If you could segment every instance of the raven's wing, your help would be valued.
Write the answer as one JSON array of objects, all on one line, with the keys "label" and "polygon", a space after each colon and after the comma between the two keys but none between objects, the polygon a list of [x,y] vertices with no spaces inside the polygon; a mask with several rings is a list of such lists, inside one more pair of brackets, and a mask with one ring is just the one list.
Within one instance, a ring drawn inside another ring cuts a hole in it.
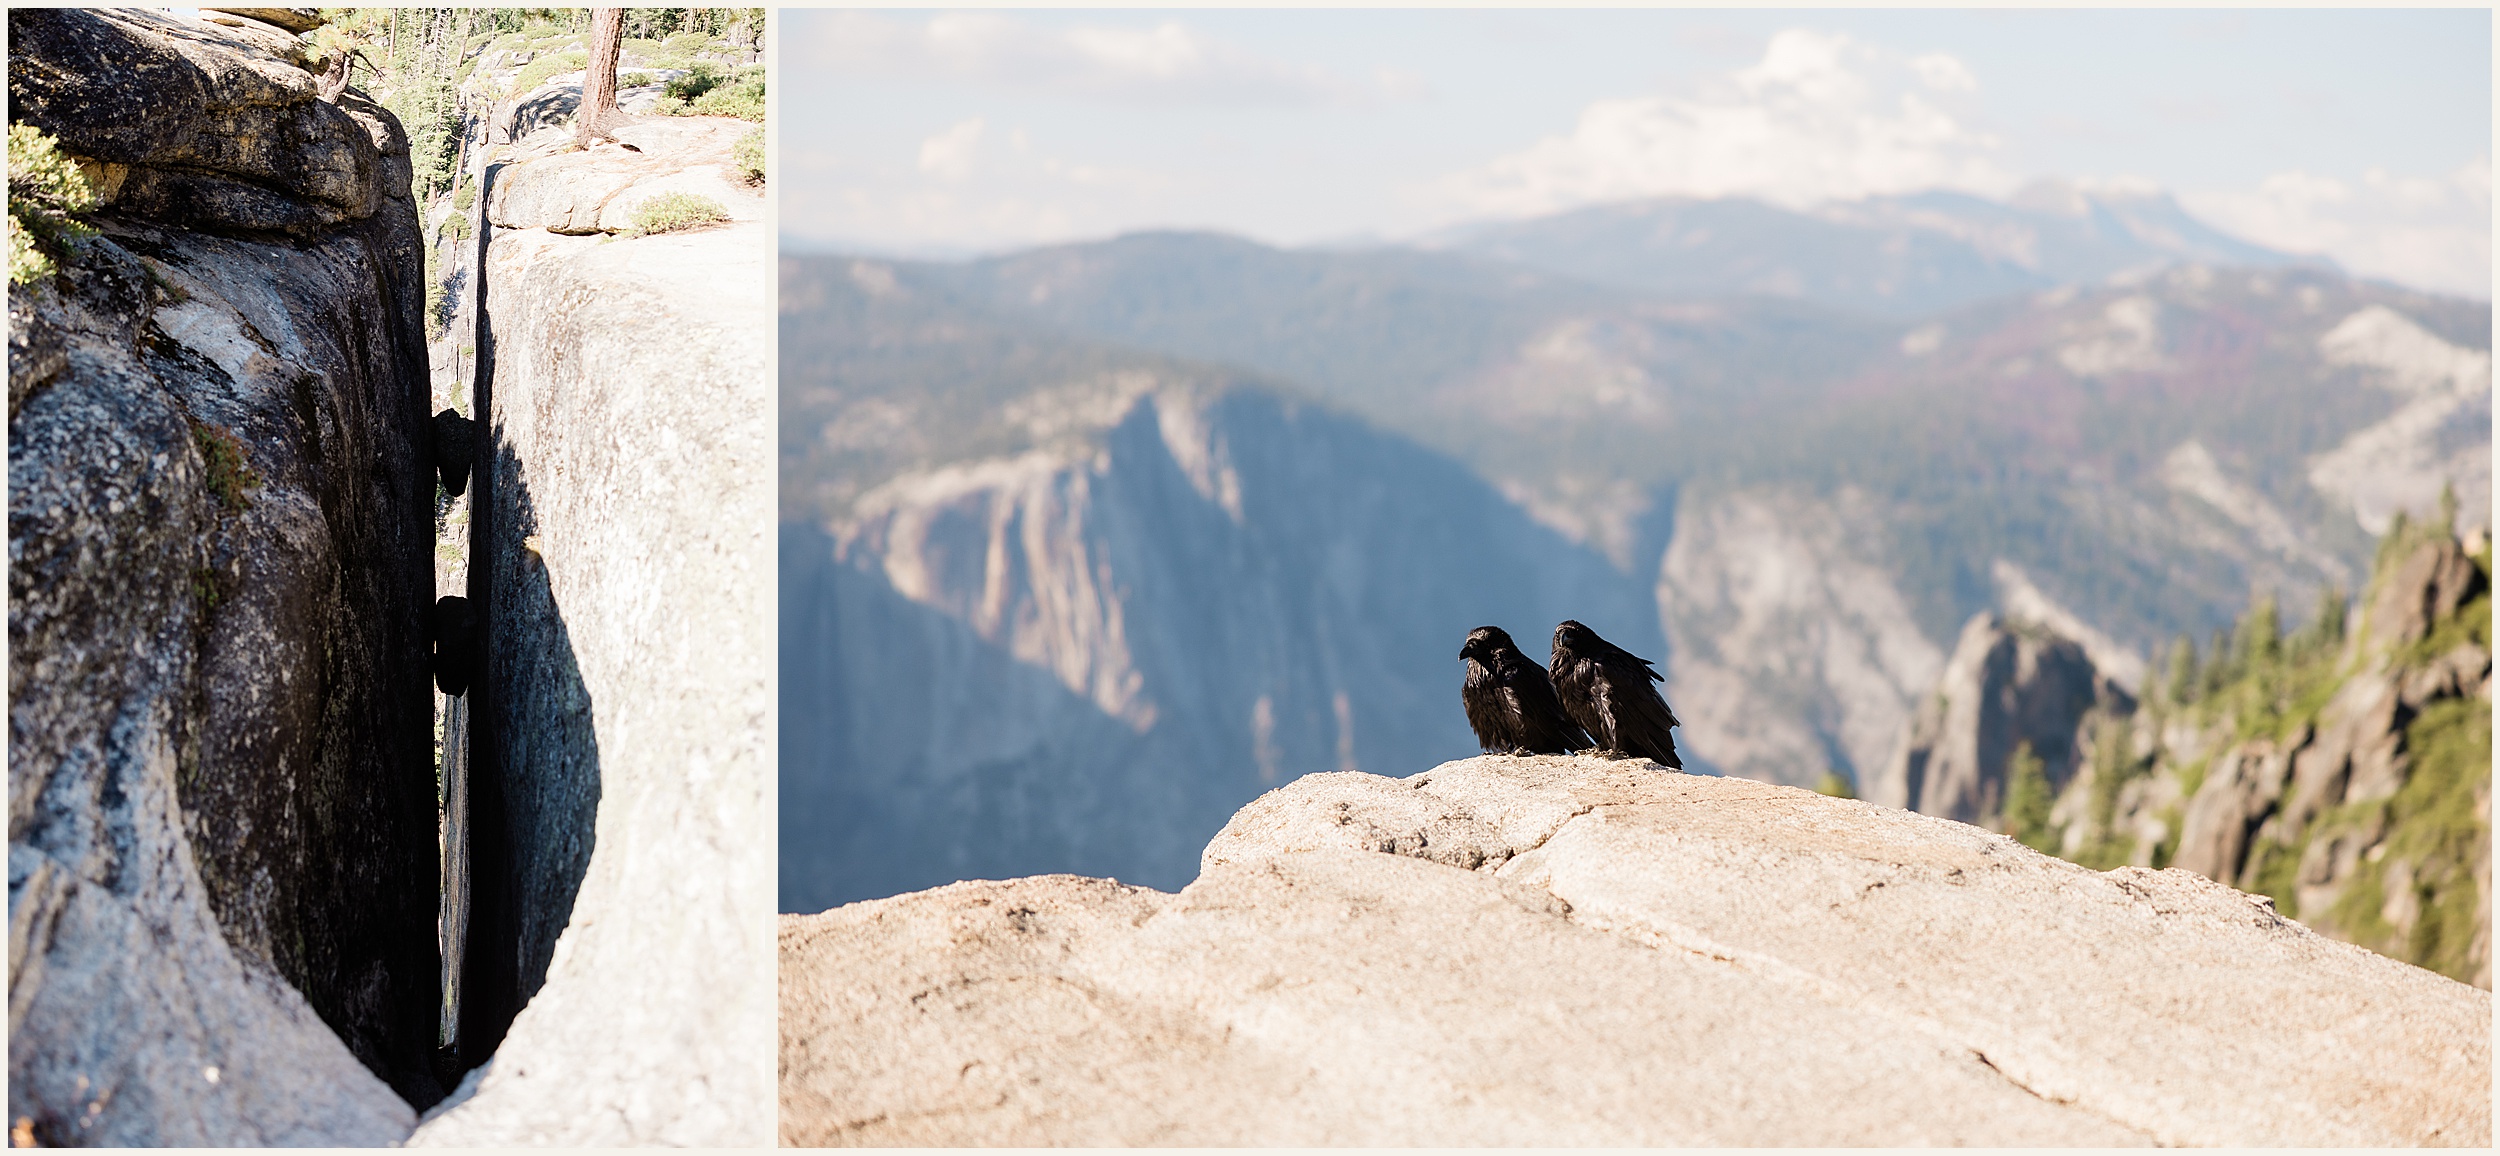
[{"label": "raven's wing", "polygon": [[1586,735],[1596,747],[1611,749],[1611,731],[1606,725],[1598,686],[1596,665],[1574,655],[1563,655],[1551,672],[1550,684],[1566,717]]},{"label": "raven's wing", "polygon": [[1462,689],[1462,700],[1468,720],[1483,750],[1488,753],[1507,753],[1516,747],[1519,732],[1514,711],[1496,674],[1471,657]]},{"label": "raven's wing", "polygon": [[1613,652],[1598,660],[1605,712],[1614,723],[1613,749],[1650,758],[1662,765],[1680,770],[1682,765],[1670,732],[1679,723],[1651,682],[1663,680],[1650,663],[1616,647]]},{"label": "raven's wing", "polygon": [[1521,723],[1521,746],[1532,753],[1563,754],[1589,746],[1582,729],[1565,710],[1545,669],[1521,656],[1515,663],[1508,682],[1517,699]]}]

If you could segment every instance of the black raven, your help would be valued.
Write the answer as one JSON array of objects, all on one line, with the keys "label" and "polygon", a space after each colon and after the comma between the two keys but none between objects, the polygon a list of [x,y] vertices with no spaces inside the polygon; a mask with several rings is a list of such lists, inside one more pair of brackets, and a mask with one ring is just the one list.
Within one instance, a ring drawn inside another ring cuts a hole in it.
[{"label": "black raven", "polygon": [[1503,629],[1487,626],[1471,631],[1459,656],[1467,661],[1462,696],[1466,714],[1483,750],[1489,753],[1563,754],[1586,745],[1586,737],[1564,712],[1545,671],[1525,657]]},{"label": "black raven", "polygon": [[439,598],[427,615],[427,627],[433,649],[428,663],[440,692],[449,696],[463,696],[476,671],[479,647],[477,616],[468,599],[456,595]]},{"label": "black raven", "polygon": [[1663,680],[1648,661],[1611,644],[1577,621],[1565,620],[1555,630],[1550,671],[1552,683],[1566,713],[1604,750],[1624,755],[1645,756],[1665,766],[1682,769],[1670,732],[1679,722],[1651,683]]},{"label": "black raven", "polygon": [[441,484],[448,495],[456,498],[464,493],[475,458],[476,444],[476,423],[447,408],[436,414],[431,421],[436,464]]}]

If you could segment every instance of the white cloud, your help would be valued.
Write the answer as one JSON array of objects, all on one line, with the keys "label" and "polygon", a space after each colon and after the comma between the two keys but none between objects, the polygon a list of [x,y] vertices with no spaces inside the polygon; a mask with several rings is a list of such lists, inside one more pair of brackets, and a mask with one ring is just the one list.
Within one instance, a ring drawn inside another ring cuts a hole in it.
[{"label": "white cloud", "polygon": [[2492,290],[2491,235],[2491,161],[2485,156],[2441,176],[2398,175],[2373,167],[2356,182],[2294,170],[2269,176],[2255,190],[2207,190],[2181,193],[2182,205],[2218,227],[2261,244],[2297,252],[2326,254],[2357,275],[2387,279],[2425,289],[2490,297]]},{"label": "white cloud", "polygon": [[1113,164],[1087,163],[1054,156],[1027,137],[1026,130],[976,116],[925,138],[899,164],[802,148],[785,150],[782,165],[793,175],[782,195],[793,236],[876,252],[943,257],[1114,234],[1172,199],[1185,176]]},{"label": "white cloud", "polygon": [[1100,69],[1110,73],[1167,80],[1206,70],[1209,54],[1206,43],[1178,23],[1167,22],[1152,29],[1084,28],[1066,33],[1066,43]]},{"label": "white cloud", "polygon": [[1463,213],[1532,214],[1598,201],[1673,194],[1703,197],[1751,195],[1798,208],[1824,201],[1943,187],[2002,196],[2017,183],[1989,159],[1998,141],[1965,125],[1943,103],[1977,88],[1977,79],[1959,60],[1939,52],[1912,58],[1839,35],[1794,28],[1772,36],[1759,62],[1696,94],[1605,99],[1587,105],[1571,135],[1553,137],[1445,182],[1443,191]]},{"label": "white cloud", "polygon": [[972,171],[985,130],[984,119],[976,117],[959,123],[923,141],[918,152],[918,164],[921,171],[949,179],[959,179],[969,175]]},{"label": "white cloud", "polygon": [[1407,88],[1384,77],[1370,84],[1343,77],[1316,66],[1273,59],[1230,45],[1170,19],[1146,27],[1100,24],[1058,29],[991,12],[945,13],[907,20],[864,11],[814,12],[810,64],[864,75],[924,79],[931,76],[1109,99],[1237,103],[1302,104],[1413,98]]},{"label": "white cloud", "polygon": [[1912,67],[1927,86],[1938,91],[1976,91],[1978,87],[1977,79],[1962,62],[1948,54],[1938,52],[1921,56],[1911,61]]}]

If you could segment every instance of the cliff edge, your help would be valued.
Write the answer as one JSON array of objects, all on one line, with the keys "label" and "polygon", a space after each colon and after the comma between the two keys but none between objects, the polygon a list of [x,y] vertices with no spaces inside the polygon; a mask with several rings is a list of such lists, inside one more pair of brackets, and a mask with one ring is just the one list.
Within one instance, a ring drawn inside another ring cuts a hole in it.
[{"label": "cliff edge", "polygon": [[2090,871],[1965,824],[1751,781],[1670,774],[1646,762],[1483,756],[1397,780],[1353,772],[1309,775],[1250,804],[1207,846],[1200,877],[1176,895],[1071,875],[970,882],[781,920],[781,1130],[785,1144],[2413,1144],[2490,1143],[2490,995],[2309,931],[2256,898],[2181,870]]},{"label": "cliff edge", "polygon": [[48,134],[89,183],[95,236],[63,252],[54,272],[10,284],[9,535],[9,1120],[19,1139],[48,1145],[375,1145],[400,1139],[443,1090],[434,1066],[436,814],[427,730],[430,472],[420,256],[403,126],[352,88],[324,102],[311,75],[247,33],[153,11],[15,10],[8,13],[11,128]]}]

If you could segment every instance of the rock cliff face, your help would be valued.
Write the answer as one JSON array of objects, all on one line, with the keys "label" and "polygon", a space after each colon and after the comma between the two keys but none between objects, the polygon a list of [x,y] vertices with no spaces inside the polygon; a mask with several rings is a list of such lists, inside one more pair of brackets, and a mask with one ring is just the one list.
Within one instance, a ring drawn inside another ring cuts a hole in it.
[{"label": "rock cliff face", "polygon": [[1868,798],[1993,827],[2008,826],[2006,780],[2015,742],[2029,742],[2055,801],[2027,842],[2091,866],[2175,866],[2262,895],[2318,930],[2488,989],[2491,979],[2489,936],[2490,653],[2488,560],[2443,530],[2400,527],[2387,545],[2355,631],[2346,638],[2331,618],[2279,639],[2270,609],[2252,613],[2226,651],[2162,676],[2139,702],[2102,679],[2080,646],[2034,624],[2012,629],[1991,618],[1974,619],[1937,689]]},{"label": "rock cliff face", "polygon": [[[723,135],[746,124],[698,118],[618,129],[645,151],[564,152],[546,136],[490,157],[475,339],[483,379],[478,400],[487,438],[473,511],[468,579],[489,639],[483,673],[471,692],[470,903],[460,1025],[463,1059],[483,1065],[409,1138],[412,1145],[769,1143],[772,962],[762,925],[771,908],[766,676],[769,544],[767,253],[759,190],[728,184]],[[571,231],[607,203],[685,184],[692,172],[735,201],[730,225],[686,233],[619,237]]]},{"label": "rock cliff face", "polygon": [[2260,901],[2184,871],[2089,871],[1963,824],[1753,782],[1666,773],[1646,762],[1484,756],[1399,780],[1358,773],[1311,775],[1253,802],[1207,847],[1202,875],[1178,895],[1069,875],[967,883],[782,920],[782,1141],[792,1144],[2360,1144],[2488,1144],[2491,1128],[2489,994],[2313,934]]},{"label": "rock cliff face", "polygon": [[431,595],[422,290],[404,141],[393,119],[351,91],[335,106],[315,99],[310,75],[240,34],[147,12],[11,11],[10,116],[55,135],[99,187],[101,233],[53,279],[10,289],[10,1115],[46,1144],[369,1144],[395,1140],[442,1091],[433,1066],[435,826],[421,612]]},{"label": "rock cliff face", "polygon": [[2099,672],[2080,644],[2038,625],[1983,613],[1970,620],[1934,691],[1924,700],[1891,757],[1867,783],[1863,796],[1876,803],[1977,824],[1995,822],[2007,799],[2007,769],[2021,748],[2038,758],[2049,790],[2062,790],[2080,767],[2082,726],[2091,711],[2125,714],[2134,709],[2134,699]]},{"label": "rock cliff face", "polygon": [[[2355,635],[2339,664],[2345,672],[2312,711],[2256,728],[2213,724],[2156,757],[2175,764],[2211,751],[2201,782],[2183,783],[2174,864],[2240,887],[2272,894],[2283,908],[2335,935],[2490,988],[2490,660],[2488,555],[2478,560],[2444,532],[2411,544],[2377,578]],[[2121,813],[2113,822],[2123,832],[2134,817]]]},{"label": "rock cliff face", "polygon": [[906,475],[858,499],[852,518],[830,529],[785,525],[782,546],[782,908],[794,911],[958,879],[1068,867],[1170,887],[1188,880],[1202,841],[1259,790],[1310,771],[1380,765],[1417,750],[1455,757],[1476,749],[1458,703],[1458,646],[1473,626],[1504,624],[1532,647],[1562,618],[1577,617],[1638,652],[1656,655],[1656,628],[1639,590],[1597,555],[1536,524],[1457,463],[1333,413],[1255,389],[1187,386],[1138,376],[1121,389],[1027,413],[1068,436],[1029,452]]},{"label": "rock cliff face", "polygon": [[[2225,244],[2183,246],[2169,255],[2199,262],[2146,270],[2141,238],[2074,234],[2079,217],[1970,202],[1953,207],[2038,236],[2041,265],[2001,264],[2003,296],[1884,325],[1753,299],[1667,300],[1501,262],[1403,250],[1286,251],[1204,234],[1143,234],[946,264],[806,256],[784,262],[784,518],[837,523],[858,494],[942,463],[1004,456],[988,446],[1086,363],[1157,356],[1263,375],[1460,460],[1542,522],[1645,584],[1667,643],[1659,656],[1695,767],[1799,785],[1835,772],[1869,790],[1973,613],[2042,622],[2083,644],[2097,671],[2131,693],[2157,647],[2225,625],[2253,587],[2298,604],[2361,580],[2373,537],[2399,508],[2425,515],[2453,482],[2460,529],[2487,523],[2490,443],[2488,305],[2363,283]],[[1841,250],[1794,245],[1803,222],[1756,214],[1742,237],[1711,225],[1711,242],[1747,268],[1793,267],[1809,281],[1864,283]],[[1534,224],[1581,239],[1730,206],[1623,206]],[[1856,208],[1874,217],[1827,225],[1872,247],[1920,231],[1904,202]],[[1477,250],[1557,264],[1504,243]],[[1632,252],[1610,236],[1582,256]],[[2176,207],[2128,207],[2172,222]]]},{"label": "rock cliff face", "polygon": [[1659,563],[1655,591],[1659,616],[1671,641],[1667,691],[1701,764],[1729,773],[1801,786],[1814,784],[1827,770],[1861,782],[1877,769],[1944,662],[1885,566],[1850,529],[1877,517],[1874,498],[1848,489],[1828,500],[1779,489],[1710,496],[1687,494],[1679,501],[1673,538]]}]

